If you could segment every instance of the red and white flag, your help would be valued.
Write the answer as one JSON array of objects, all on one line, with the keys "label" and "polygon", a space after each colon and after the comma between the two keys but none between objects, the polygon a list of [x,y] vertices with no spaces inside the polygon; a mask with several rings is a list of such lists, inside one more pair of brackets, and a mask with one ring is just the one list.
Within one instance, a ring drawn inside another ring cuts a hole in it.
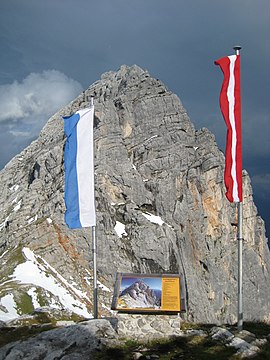
[{"label": "red and white flag", "polygon": [[215,64],[220,66],[224,76],[223,82],[220,95],[220,106],[227,128],[226,159],[224,178],[226,189],[226,196],[230,202],[242,202],[242,142],[241,119],[241,104],[240,81],[240,55],[233,55],[231,56],[224,57],[214,62]]}]

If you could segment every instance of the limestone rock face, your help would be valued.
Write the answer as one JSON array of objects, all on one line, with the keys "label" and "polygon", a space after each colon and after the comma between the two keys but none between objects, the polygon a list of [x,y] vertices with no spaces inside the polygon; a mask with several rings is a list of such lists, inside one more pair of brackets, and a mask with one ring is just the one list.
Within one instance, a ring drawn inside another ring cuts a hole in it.
[{"label": "limestone rock face", "polygon": [[112,327],[108,320],[102,319],[96,320],[86,321],[79,324],[64,327],[42,332],[36,336],[25,340],[9,343],[0,349],[0,360],[27,359],[31,360],[44,359],[57,359],[62,358],[71,360],[76,359],[80,360],[90,358],[99,350],[104,347],[109,340],[113,340],[116,336],[116,332]]},{"label": "limestone rock face", "polygon": [[[218,148],[213,135],[206,129],[195,129],[178,97],[166,89],[164,85],[137,66],[122,66],[119,71],[106,73],[75,100],[52,117],[41,132],[40,137],[9,163],[0,173],[1,190],[0,205],[0,253],[1,295],[0,313],[7,313],[6,301],[11,299],[18,314],[24,313],[23,307],[18,305],[24,295],[35,309],[34,299],[40,306],[48,305],[47,299],[51,296],[58,305],[65,304],[58,290],[44,289],[44,284],[19,278],[16,271],[18,265],[35,263],[39,272],[43,270],[61,284],[81,305],[77,305],[79,315],[90,314],[92,306],[92,274],[91,229],[68,230],[64,222],[64,191],[63,152],[65,141],[62,116],[70,114],[89,105],[89,97],[94,95],[95,111],[94,137],[95,141],[95,185],[97,218],[98,268],[100,313],[108,315],[116,272],[163,273],[181,273],[185,277],[187,296],[188,318],[194,321],[217,323],[233,323],[237,319],[237,210],[235,205],[228,202],[224,194],[223,174],[224,168],[224,155]],[[258,214],[252,198],[252,190],[248,174],[243,170],[243,215],[244,249],[243,253],[244,319],[270,320],[270,259],[263,221]]]}]

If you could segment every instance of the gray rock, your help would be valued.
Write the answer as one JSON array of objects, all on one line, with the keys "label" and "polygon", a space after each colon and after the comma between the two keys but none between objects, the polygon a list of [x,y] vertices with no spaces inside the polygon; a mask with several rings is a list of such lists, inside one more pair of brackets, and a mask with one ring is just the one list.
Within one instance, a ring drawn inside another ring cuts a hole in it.
[{"label": "gray rock", "polygon": [[250,348],[252,346],[249,343],[242,339],[238,337],[234,337],[230,343],[229,342],[228,346],[233,347],[238,350],[244,351],[245,350]]},{"label": "gray rock", "polygon": [[255,356],[260,350],[260,348],[256,346],[250,344],[246,341],[238,337],[234,337],[230,343],[229,342],[228,346],[233,347],[237,350],[237,353],[235,354],[239,354],[241,358],[251,358]]},{"label": "gray rock", "polygon": [[249,343],[253,342],[256,338],[255,334],[252,333],[246,330],[243,330],[239,332],[236,335],[237,337],[242,339]]},{"label": "gray rock", "polygon": [[6,325],[6,323],[5,322],[0,320],[0,328],[7,326]]},{"label": "gray rock", "polygon": [[[89,229],[68,230],[64,222],[63,183],[64,179],[63,160],[64,138],[62,117],[89,105],[87,97],[94,94],[95,112],[95,186],[97,218],[98,264],[98,280],[112,291],[116,272],[157,273],[181,273],[185,276],[188,308],[187,319],[203,323],[235,323],[237,319],[237,246],[236,233],[237,213],[236,206],[225,199],[223,179],[224,156],[218,148],[213,135],[205,128],[196,130],[177,96],[166,89],[162,82],[153,78],[145,71],[135,66],[122,66],[119,71],[106,73],[75,100],[50,118],[37,140],[18,155],[0,172],[1,191],[0,204],[0,240],[1,258],[0,275],[4,282],[9,279],[17,265],[25,260],[21,252],[22,247],[30,248],[47,271],[46,275],[54,276],[55,281],[60,281],[59,273],[66,281],[61,283],[71,293],[75,300],[83,303],[91,314],[93,304],[91,238]],[[270,288],[264,284],[269,284],[270,260],[264,225],[253,201],[251,184],[247,172],[243,170],[243,221],[244,249],[243,254],[244,320],[264,320],[270,317]],[[23,308],[21,301],[28,297],[33,284],[22,284],[14,281],[0,288],[1,299],[11,293],[17,309]],[[109,316],[112,292],[99,288],[99,315]],[[57,294],[36,286],[35,290],[46,305],[64,306]],[[124,223],[126,236],[118,236],[114,228],[117,221]],[[163,222],[154,223],[145,217],[145,213],[160,217]],[[72,284],[86,296],[81,297],[66,284]],[[49,272],[47,263],[53,268]]]},{"label": "gray rock", "polygon": [[219,340],[230,341],[234,336],[231,332],[226,329],[219,327],[215,327],[211,329],[210,333],[213,339],[215,340]]},{"label": "gray rock", "polygon": [[132,355],[134,360],[137,360],[143,357],[143,354],[139,352],[134,352]]},{"label": "gray rock", "polygon": [[198,329],[189,329],[191,330],[186,330],[185,333],[186,336],[197,336],[206,337],[207,335],[207,334],[204,330]]},{"label": "gray rock", "polygon": [[[258,338],[250,343],[236,336],[222,328],[216,327],[212,328],[209,334],[201,329],[188,330],[184,332],[176,331],[171,325],[175,323],[176,317],[173,322],[170,316],[160,315],[130,315],[124,314],[117,319],[105,319],[91,320],[62,328],[58,328],[41,333],[33,337],[28,339],[10,343],[0,348],[0,360],[9,359],[22,359],[35,360],[42,359],[53,360],[62,359],[71,360],[93,358],[96,352],[100,352],[104,347],[120,347],[125,345],[127,339],[140,340],[140,346],[136,352],[130,354],[131,358],[138,359],[144,356],[149,349],[149,341],[154,339],[158,341],[165,338],[176,339],[183,336],[188,337],[199,336],[215,339],[217,344],[225,344],[235,348],[236,353],[242,358],[247,358],[256,355],[267,342],[265,338]],[[158,354],[146,355],[152,358],[157,358]],[[139,321],[142,317],[145,321]]]},{"label": "gray rock", "polygon": [[251,343],[252,346],[260,347],[264,346],[267,342],[267,339],[265,338],[261,339],[256,339],[253,341]]},{"label": "gray rock", "polygon": [[110,324],[107,320],[99,319],[101,320],[91,320],[77,325],[73,325],[65,328],[60,328],[44,332],[34,337],[27,340],[9,344],[4,346],[0,350],[0,360],[5,359],[11,360],[19,359],[36,360],[42,358],[49,360],[57,359],[66,357],[66,359],[84,359],[92,354],[97,350],[102,348],[109,339],[116,338],[117,336]]},{"label": "gray rock", "polygon": [[241,351],[239,352],[238,350],[237,354],[240,354],[240,358],[246,359],[249,358],[254,358],[260,351],[260,349],[258,347],[254,346],[250,347],[252,348],[247,349],[242,352]]}]

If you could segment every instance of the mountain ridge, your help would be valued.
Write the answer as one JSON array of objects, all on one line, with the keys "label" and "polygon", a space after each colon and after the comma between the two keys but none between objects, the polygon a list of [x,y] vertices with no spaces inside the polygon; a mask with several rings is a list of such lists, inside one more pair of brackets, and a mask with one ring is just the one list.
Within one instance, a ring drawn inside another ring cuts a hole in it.
[{"label": "mountain ridge", "polygon": [[[90,96],[94,96],[95,110],[94,128],[95,156],[95,189],[97,214],[98,280],[112,291],[116,272],[157,273],[180,273],[184,275],[188,293],[188,318],[196,322],[231,323],[236,322],[237,302],[237,214],[235,206],[225,199],[223,182],[224,156],[217,146],[213,134],[205,128],[196,130],[178,97],[167,89],[162,82],[151,77],[148,72],[136,66],[122,66],[118,71],[106,73],[73,101],[50,118],[37,139],[7,164],[0,174],[2,189],[0,200],[0,255],[17,245],[28,248],[43,259],[68,281],[72,278],[79,290],[85,291],[92,304],[92,284],[85,280],[85,272],[92,274],[91,233],[88,228],[70,231],[64,223],[63,152],[65,141],[62,116],[66,116],[89,105]],[[270,261],[263,221],[258,214],[253,200],[250,179],[247,172],[243,170],[244,206],[244,301],[245,317],[250,320],[270,320],[270,290],[264,285],[269,282]],[[100,314],[110,315],[111,293],[99,289]],[[254,313],[254,299],[258,307]],[[121,225],[121,234],[117,229],[117,225]],[[4,296],[0,287],[0,299]]]}]

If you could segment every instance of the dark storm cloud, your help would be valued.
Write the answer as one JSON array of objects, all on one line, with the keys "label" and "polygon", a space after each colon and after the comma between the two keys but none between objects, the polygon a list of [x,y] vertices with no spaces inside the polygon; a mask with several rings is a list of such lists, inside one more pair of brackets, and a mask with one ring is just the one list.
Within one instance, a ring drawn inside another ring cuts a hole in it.
[{"label": "dark storm cloud", "polygon": [[259,199],[259,210],[263,208],[263,215],[266,221],[270,223],[270,218],[268,209],[270,194],[270,171],[269,167],[270,149],[268,138],[270,123],[270,103],[268,99],[270,91],[270,74],[269,70],[270,54],[270,2],[266,0],[228,0],[223,2],[214,0],[135,0],[48,0],[44,1],[30,0],[2,0],[0,6],[0,84],[10,84],[15,80],[21,82],[32,72],[41,73],[45,70],[56,69],[70,78],[78,81],[85,88],[98,79],[103,72],[110,70],[116,70],[123,64],[136,64],[149,71],[151,75],[160,79],[174,92],[179,96],[196,128],[207,127],[214,133],[219,146],[224,150],[226,134],[226,128],[219,109],[219,93],[222,81],[222,74],[219,68],[214,65],[214,60],[234,53],[232,47],[237,44],[242,45],[241,57],[244,167],[248,170],[252,178],[255,198]]}]

